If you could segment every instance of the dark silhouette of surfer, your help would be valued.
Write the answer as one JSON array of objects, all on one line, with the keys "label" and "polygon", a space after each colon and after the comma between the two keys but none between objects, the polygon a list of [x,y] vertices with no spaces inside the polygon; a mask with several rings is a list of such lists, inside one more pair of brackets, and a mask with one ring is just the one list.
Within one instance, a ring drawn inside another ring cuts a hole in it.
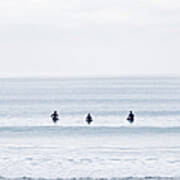
[{"label": "dark silhouette of surfer", "polygon": [[55,123],[59,120],[59,116],[57,112],[58,111],[54,111],[52,115],[51,113],[51,117],[54,123]]},{"label": "dark silhouette of surfer", "polygon": [[90,125],[93,120],[91,114],[89,112],[86,118],[86,122]]},{"label": "dark silhouette of surfer", "polygon": [[127,121],[130,121],[128,122],[133,123],[134,121],[134,113],[133,115],[132,111],[130,111],[128,116]]}]

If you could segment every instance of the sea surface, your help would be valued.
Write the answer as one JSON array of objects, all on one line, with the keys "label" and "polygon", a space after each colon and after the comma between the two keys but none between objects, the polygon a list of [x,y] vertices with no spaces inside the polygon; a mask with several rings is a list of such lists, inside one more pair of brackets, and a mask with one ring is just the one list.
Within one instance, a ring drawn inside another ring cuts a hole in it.
[{"label": "sea surface", "polygon": [[[180,77],[115,77],[113,78],[0,78],[0,180],[39,180],[72,179],[89,180],[94,179],[131,180],[142,180],[146,179],[165,180],[180,179]],[[60,115],[60,119],[55,125],[52,121],[50,117],[54,110],[58,111]],[[135,115],[135,121],[132,125],[126,121],[127,115],[131,109]],[[94,121],[90,126],[86,124],[85,119],[86,113],[91,113]]]}]

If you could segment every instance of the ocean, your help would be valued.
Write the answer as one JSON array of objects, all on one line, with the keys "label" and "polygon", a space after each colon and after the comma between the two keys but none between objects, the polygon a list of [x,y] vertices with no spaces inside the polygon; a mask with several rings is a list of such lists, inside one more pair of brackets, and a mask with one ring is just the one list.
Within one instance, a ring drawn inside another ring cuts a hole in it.
[{"label": "ocean", "polygon": [[[90,180],[93,179],[115,179],[124,180],[128,179],[137,180],[151,179],[160,180],[180,179],[180,77],[175,77],[106,77],[102,78],[0,78],[0,180],[29,180],[82,179]],[[52,121],[50,117],[54,110],[58,110],[60,119],[55,125]],[[129,124],[126,119],[131,109],[135,115],[135,123]],[[85,118],[88,113],[92,113],[93,121],[90,126],[85,122]]]}]

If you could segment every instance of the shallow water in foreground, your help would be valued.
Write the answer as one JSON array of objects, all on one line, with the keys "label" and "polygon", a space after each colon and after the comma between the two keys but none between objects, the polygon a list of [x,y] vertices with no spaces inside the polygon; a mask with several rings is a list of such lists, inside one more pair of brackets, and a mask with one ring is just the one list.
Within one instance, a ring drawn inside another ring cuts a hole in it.
[{"label": "shallow water in foreground", "polygon": [[0,174],[6,177],[24,177],[22,176],[38,178],[40,177],[47,178],[77,178],[84,177],[97,178],[101,177],[105,178],[120,177],[144,177],[148,176],[159,177],[179,177],[180,172],[179,168],[180,164],[180,146],[179,142],[180,136],[180,127],[172,128],[165,128],[143,127],[139,128],[127,127],[58,127],[36,127],[28,127],[0,128],[0,142],[1,146],[0,167]]},{"label": "shallow water in foreground", "polygon": [[[15,178],[14,180],[179,180],[180,178],[176,177],[172,178],[174,177],[150,177],[152,176],[148,177],[148,176],[146,177],[133,177],[117,178],[93,178],[89,177],[73,178],[69,178],[65,179],[61,178],[53,179],[37,178],[38,179],[26,177],[20,178]],[[11,180],[13,179],[8,178],[0,177],[0,180]]]}]

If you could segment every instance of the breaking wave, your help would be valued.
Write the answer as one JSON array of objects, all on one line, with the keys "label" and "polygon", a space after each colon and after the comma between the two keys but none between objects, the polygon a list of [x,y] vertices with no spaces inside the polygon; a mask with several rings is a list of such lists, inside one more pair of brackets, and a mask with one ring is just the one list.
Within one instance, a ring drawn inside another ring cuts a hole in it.
[{"label": "breaking wave", "polygon": [[6,135],[10,136],[11,135],[25,135],[46,136],[61,136],[72,135],[70,136],[79,135],[92,135],[90,136],[97,135],[104,135],[102,136],[109,135],[121,135],[126,134],[124,135],[131,134],[139,135],[150,134],[166,134],[166,133],[170,134],[174,133],[179,134],[180,132],[180,126],[170,127],[134,127],[136,126],[128,127],[116,127],[90,126],[40,126],[24,126],[20,127],[0,127],[0,136]]}]

